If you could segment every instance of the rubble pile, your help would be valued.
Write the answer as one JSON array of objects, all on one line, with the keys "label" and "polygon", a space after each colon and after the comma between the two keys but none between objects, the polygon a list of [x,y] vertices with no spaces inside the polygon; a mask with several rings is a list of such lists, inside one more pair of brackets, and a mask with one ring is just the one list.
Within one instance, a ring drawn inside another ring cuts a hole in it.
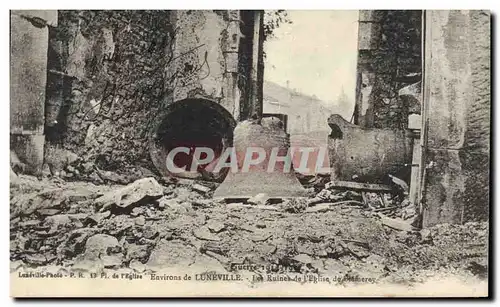
[{"label": "rubble pile", "polygon": [[[265,194],[259,194],[245,202],[234,203],[211,199],[216,184],[183,180],[158,181],[152,177],[143,178],[126,185],[97,185],[81,182],[67,182],[45,179],[40,181],[28,176],[19,176],[20,184],[11,187],[11,237],[10,256],[13,271],[22,268],[60,266],[68,270],[96,272],[117,269],[140,273],[148,273],[165,268],[198,266],[219,272],[238,272],[238,267],[250,264],[275,265],[268,269],[278,272],[286,268],[286,274],[305,273],[325,276],[374,278],[379,281],[416,282],[441,270],[448,272],[458,271],[484,278],[486,273],[488,232],[487,223],[470,223],[463,225],[442,225],[422,230],[412,225],[405,216],[408,205],[399,195],[337,190],[322,182],[319,188],[311,187],[311,197],[271,202]],[[257,271],[253,273],[265,274],[269,272]]]}]

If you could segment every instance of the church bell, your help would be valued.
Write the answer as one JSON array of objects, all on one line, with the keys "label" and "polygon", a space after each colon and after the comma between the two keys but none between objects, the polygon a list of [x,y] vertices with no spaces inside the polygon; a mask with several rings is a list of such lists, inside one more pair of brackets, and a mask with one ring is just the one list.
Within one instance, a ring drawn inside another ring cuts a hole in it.
[{"label": "church bell", "polygon": [[[245,199],[250,198],[258,194],[265,193],[270,199],[277,198],[306,197],[306,191],[295,176],[292,161],[289,136],[286,130],[286,120],[279,119],[287,116],[282,114],[269,114],[269,116],[263,116],[263,75],[264,71],[263,58],[263,11],[257,9],[254,13],[253,23],[254,27],[250,74],[248,78],[250,82],[250,95],[243,107],[245,111],[240,118],[240,122],[236,126],[233,133],[233,146],[234,154],[231,158],[236,160],[237,170],[233,164],[225,179],[215,191],[213,197],[229,199]],[[255,162],[250,165],[249,160]]]},{"label": "church bell", "polygon": [[[234,130],[233,144],[236,158],[237,170],[230,170],[226,178],[214,193],[213,198],[240,199],[247,199],[261,193],[265,194],[271,199],[302,197],[306,197],[306,191],[300,183],[295,175],[291,157],[289,136],[284,127],[283,121],[276,117],[264,117],[260,121],[252,120],[246,120],[239,123]],[[248,159],[260,162],[249,165]]]}]

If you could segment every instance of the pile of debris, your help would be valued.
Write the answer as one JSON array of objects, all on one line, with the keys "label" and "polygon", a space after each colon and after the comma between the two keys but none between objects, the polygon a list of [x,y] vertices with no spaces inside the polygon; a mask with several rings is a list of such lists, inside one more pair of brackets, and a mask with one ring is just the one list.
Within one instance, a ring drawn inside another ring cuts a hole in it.
[{"label": "pile of debris", "polygon": [[[81,182],[41,181],[25,176],[20,176],[21,184],[11,187],[11,239],[10,256],[13,270],[34,267],[56,267],[70,271],[126,270],[130,272],[149,273],[169,267],[204,267],[203,271],[232,272],[239,271],[247,264],[260,264],[275,272],[290,274],[310,273],[319,276],[356,277],[373,278],[379,281],[414,282],[425,279],[429,272],[457,270],[483,277],[486,271],[488,230],[487,223],[473,223],[457,226],[446,225],[420,230],[404,219],[405,207],[398,196],[341,189],[328,183],[310,198],[301,198],[272,203],[266,195],[259,194],[245,202],[233,203],[213,200],[211,196],[217,185],[213,183],[173,180],[159,182],[150,176],[126,185],[105,186]],[[252,274],[265,274],[269,272],[256,270]]]},{"label": "pile of debris", "polygon": [[[310,191],[315,193],[314,197],[307,201],[307,205],[306,212],[324,212],[333,206],[356,206],[372,212],[382,219],[384,224],[399,230],[417,230],[421,225],[421,216],[416,204],[409,203],[408,195],[409,189],[406,183],[397,177],[391,176],[394,183],[392,186],[380,184],[375,184],[341,181],[331,182],[328,177],[322,176],[315,176],[311,178],[301,178],[302,184],[309,187]],[[300,209],[292,208],[295,211],[300,212]]]}]

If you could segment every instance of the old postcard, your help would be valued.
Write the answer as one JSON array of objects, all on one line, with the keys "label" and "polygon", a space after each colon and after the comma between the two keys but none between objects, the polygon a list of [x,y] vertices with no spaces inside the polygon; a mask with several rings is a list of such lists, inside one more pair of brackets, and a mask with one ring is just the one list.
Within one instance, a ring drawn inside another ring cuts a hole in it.
[{"label": "old postcard", "polygon": [[390,297],[485,297],[489,296],[490,118],[490,11],[479,10],[11,10],[10,15],[10,268],[11,296],[18,297]]}]

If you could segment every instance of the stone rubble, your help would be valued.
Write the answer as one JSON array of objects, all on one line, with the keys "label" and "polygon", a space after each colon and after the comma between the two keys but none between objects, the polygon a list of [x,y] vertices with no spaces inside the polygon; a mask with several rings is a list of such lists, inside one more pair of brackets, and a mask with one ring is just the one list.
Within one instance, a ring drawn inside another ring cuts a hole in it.
[{"label": "stone rubble", "polygon": [[19,185],[11,186],[11,218],[10,249],[11,269],[57,266],[76,271],[101,271],[109,269],[126,270],[130,272],[149,273],[168,267],[192,267],[206,263],[221,270],[234,271],[231,264],[271,264],[300,273],[334,276],[372,276],[381,281],[405,282],[422,280],[428,270],[441,270],[458,271],[484,278],[487,268],[488,223],[468,223],[464,225],[440,225],[421,230],[411,224],[405,209],[410,205],[394,196],[373,193],[363,196],[359,192],[328,189],[322,179],[320,187],[310,186],[317,192],[310,198],[285,200],[277,204],[269,205],[265,195],[258,195],[246,203],[227,203],[209,198],[215,187],[202,183],[187,183],[175,181],[158,181],[152,177],[139,179],[127,185],[98,185],[82,182],[61,182],[55,179],[40,181],[21,175],[18,179]]}]

